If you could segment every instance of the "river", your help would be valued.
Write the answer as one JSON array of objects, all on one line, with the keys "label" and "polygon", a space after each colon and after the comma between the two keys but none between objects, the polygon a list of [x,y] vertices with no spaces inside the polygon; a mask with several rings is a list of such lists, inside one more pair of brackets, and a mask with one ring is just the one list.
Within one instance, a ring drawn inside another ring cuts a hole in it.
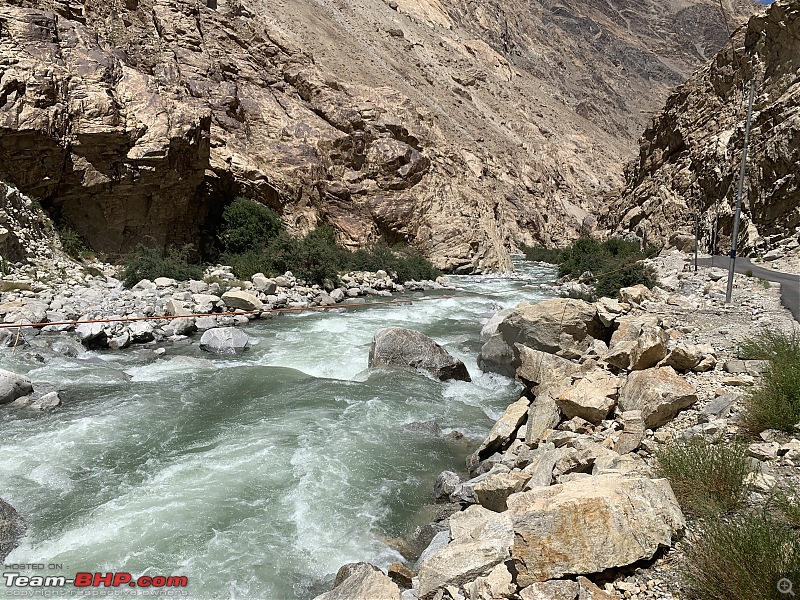
[{"label": "river", "polygon": [[[384,568],[401,557],[390,543],[426,521],[434,477],[444,469],[463,471],[465,456],[520,391],[512,379],[481,373],[476,364],[482,324],[498,308],[547,297],[540,285],[553,279],[553,270],[526,264],[513,277],[454,277],[455,282],[469,292],[509,291],[503,294],[357,309],[341,313],[306,313],[253,322],[245,328],[254,346],[240,357],[216,357],[200,351],[197,343],[171,346],[158,358],[151,349],[78,353],[74,358],[52,350],[54,336],[35,338],[35,348],[0,353],[0,366],[62,388],[63,406],[48,414],[0,408],[0,494],[28,520],[28,534],[5,563],[59,563],[68,577],[79,571],[128,571],[137,575],[186,574],[190,599],[308,599],[326,589],[339,565],[366,560]],[[474,381],[442,383],[417,374],[366,368],[372,334],[387,326],[406,326],[430,335],[466,363]],[[458,430],[473,442],[452,441],[406,425],[435,419],[446,434]]]}]

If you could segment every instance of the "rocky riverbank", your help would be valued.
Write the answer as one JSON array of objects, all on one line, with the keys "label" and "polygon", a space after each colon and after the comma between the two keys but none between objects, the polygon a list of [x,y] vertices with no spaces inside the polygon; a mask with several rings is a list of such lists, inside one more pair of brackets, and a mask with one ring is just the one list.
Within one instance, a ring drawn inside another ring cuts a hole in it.
[{"label": "rocky riverbank", "polygon": [[[0,316],[6,324],[22,324],[22,327],[0,329],[0,343],[9,346],[28,343],[30,339],[43,333],[71,333],[85,346],[92,349],[106,348],[119,350],[135,344],[179,343],[196,333],[246,324],[252,319],[271,318],[273,310],[363,304],[370,297],[391,297],[396,294],[435,289],[455,289],[445,280],[398,283],[385,271],[348,273],[341,276],[341,285],[325,289],[317,285],[307,285],[288,272],[282,276],[271,278],[256,273],[249,282],[236,279],[229,266],[218,265],[207,269],[204,279],[181,282],[167,278],[140,281],[130,289],[124,288],[112,265],[96,263],[83,267],[64,259],[58,266],[60,277],[20,263],[0,281],[4,290],[0,294]],[[240,344],[203,345],[211,351],[235,352],[244,348]]]},{"label": "rocky riverbank", "polygon": [[[430,541],[421,555],[384,572],[364,563],[342,567],[331,590],[316,600],[371,598],[456,600],[497,598],[542,599],[669,599],[685,597],[683,577],[684,545],[697,531],[698,521],[683,513],[667,479],[658,478],[656,454],[661,446],[679,438],[731,439],[744,433],[740,425],[743,391],[758,383],[764,363],[739,359],[738,344],[760,328],[791,331],[796,324],[780,302],[777,288],[753,278],[736,276],[733,304],[724,304],[724,274],[716,269],[684,270],[686,256],[676,253],[653,260],[663,285],[651,291],[641,287],[622,289],[619,299],[603,299],[593,304],[571,299],[555,299],[502,312],[486,324],[480,362],[482,369],[514,374],[526,387],[522,397],[510,406],[467,461],[467,474],[443,472],[432,490],[445,518],[416,532]],[[769,430],[750,442],[749,505],[762,507],[778,485],[800,489],[800,439]]]}]

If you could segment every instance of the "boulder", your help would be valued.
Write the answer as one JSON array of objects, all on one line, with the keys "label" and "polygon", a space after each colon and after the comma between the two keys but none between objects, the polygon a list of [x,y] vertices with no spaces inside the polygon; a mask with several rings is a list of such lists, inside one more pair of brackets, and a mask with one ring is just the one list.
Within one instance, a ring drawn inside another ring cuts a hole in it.
[{"label": "boulder", "polygon": [[175,299],[171,299],[166,302],[165,309],[165,314],[172,316],[180,316],[189,315],[193,312],[186,307],[184,302]]},{"label": "boulder", "polygon": [[505,564],[499,564],[492,569],[488,575],[480,577],[463,587],[469,594],[468,598],[483,599],[509,598],[516,591],[516,587],[513,583],[513,578],[511,573]]},{"label": "boulder", "polygon": [[227,307],[234,309],[239,309],[247,311],[253,311],[260,310],[263,306],[263,304],[259,298],[249,292],[233,290],[235,291],[226,291],[221,298]]},{"label": "boulder", "polygon": [[514,312],[514,308],[505,308],[507,309],[502,309],[495,313],[483,327],[480,335],[481,341],[485,343],[493,336],[498,333],[498,327],[505,319],[507,317]]},{"label": "boulder", "polygon": [[516,369],[515,358],[513,349],[505,342],[500,334],[494,334],[483,344],[477,358],[478,367],[485,372],[491,372],[510,377],[514,377]]},{"label": "boulder", "polygon": [[432,556],[448,545],[451,539],[449,530],[436,533],[429,543],[427,547],[423,550],[414,566],[415,570],[419,571],[424,563]]},{"label": "boulder", "polygon": [[642,370],[656,366],[662,360],[667,356],[667,343],[669,339],[668,335],[661,327],[657,326],[645,325],[641,329],[637,338],[636,346],[633,347],[630,356],[630,370]]},{"label": "boulder", "polygon": [[614,447],[614,451],[622,455],[632,452],[638,448],[644,438],[646,426],[641,410],[630,410],[622,413],[623,431],[620,436]]},{"label": "boulder", "polygon": [[632,372],[623,386],[620,390],[618,405],[621,411],[640,410],[647,428],[654,429],[663,425],[671,420],[679,411],[695,403],[698,399],[694,386],[679,375],[670,367],[662,367]]},{"label": "boulder", "polygon": [[554,399],[547,395],[539,395],[531,404],[529,409],[525,439],[527,443],[537,443],[547,431],[556,427],[561,420],[561,412],[557,404]]},{"label": "boulder", "polygon": [[449,585],[460,586],[487,575],[499,564],[503,563],[509,558],[514,536],[511,520],[503,513],[495,513],[477,505],[450,516],[450,524],[452,541],[446,546],[427,558],[419,570],[419,600],[431,600],[439,588]]},{"label": "boulder", "polygon": [[490,510],[497,512],[501,512],[507,509],[506,500],[512,494],[521,491],[531,477],[530,475],[520,472],[510,472],[508,473],[493,473],[479,482],[474,487],[474,492],[480,505]]},{"label": "boulder", "polygon": [[391,564],[388,569],[387,572],[388,577],[394,581],[400,588],[409,589],[413,587],[413,579],[416,575],[413,571],[403,564],[395,562]]},{"label": "boulder", "polygon": [[439,380],[448,380],[453,379],[465,381],[472,381],[463,362],[449,354],[446,350],[429,337],[419,332],[407,329],[395,327],[390,327],[377,332],[373,339],[369,355],[369,367],[376,367],[386,366],[425,371]]},{"label": "boulder", "polygon": [[594,424],[598,424],[605,419],[616,404],[616,400],[621,383],[618,377],[600,369],[596,369],[591,371],[570,388],[561,394],[556,400],[557,405],[568,419],[578,417]]},{"label": "boulder", "polygon": [[14,401],[18,398],[25,396],[31,393],[33,389],[31,382],[28,378],[0,368],[0,404],[7,404]]},{"label": "boulder", "polygon": [[170,321],[169,326],[176,335],[189,335],[197,329],[194,318],[177,318]]},{"label": "boulder", "polygon": [[498,329],[506,343],[512,346],[518,343],[534,349],[568,358],[579,358],[586,350],[595,338],[604,339],[607,331],[598,317],[596,307],[584,301],[565,298],[555,298],[535,304],[524,304],[517,307],[499,324]]},{"label": "boulder", "polygon": [[508,406],[501,417],[497,420],[487,436],[475,453],[479,462],[495,452],[503,449],[509,445],[512,440],[516,438],[516,433],[519,428],[526,420],[530,402],[527,397],[522,397],[517,401]]},{"label": "boulder", "polygon": [[25,521],[13,507],[0,498],[0,564],[2,564],[11,551],[18,546],[19,539],[25,535],[27,528]]},{"label": "boulder", "polygon": [[459,475],[451,471],[444,471],[439,474],[435,480],[433,488],[434,500],[438,502],[447,502],[450,496],[455,490],[458,485],[461,481]]},{"label": "boulder", "polygon": [[251,279],[255,289],[267,295],[275,294],[277,290],[277,284],[274,280],[267,278],[261,273],[256,273]]},{"label": "boulder", "polygon": [[519,357],[519,365],[516,370],[516,377],[539,394],[545,388],[553,391],[552,395],[556,396],[572,384],[573,379],[579,371],[579,366],[571,361],[549,353],[529,348],[518,343],[515,348]]},{"label": "boulder", "polygon": [[240,330],[233,327],[217,327],[206,330],[203,334],[200,341],[200,346],[201,350],[219,354],[239,354],[244,352],[247,348],[249,344],[249,339],[247,335]]},{"label": "boulder", "polygon": [[684,343],[678,343],[669,353],[669,354],[662,362],[660,366],[668,366],[672,367],[677,371],[690,371],[700,363],[704,356],[697,345],[691,345]]},{"label": "boulder", "polygon": [[336,581],[332,590],[317,596],[314,600],[400,600],[400,590],[396,583],[376,567],[367,563],[356,563],[343,566],[337,574]]},{"label": "boulder", "polygon": [[343,301],[345,297],[344,291],[340,288],[336,288],[330,292],[330,296],[334,301],[338,303]]},{"label": "boulder", "polygon": [[634,286],[623,288],[619,290],[619,298],[621,302],[631,304],[640,304],[645,300],[653,298],[651,290],[642,284],[639,284]]},{"label": "boulder", "polygon": [[85,345],[91,345],[100,342],[106,338],[106,333],[102,323],[78,323],[75,329],[76,336],[81,343]]},{"label": "boulder", "polygon": [[153,341],[155,339],[153,327],[148,321],[133,321],[128,326],[128,330],[130,334],[131,341],[134,343],[145,343]]},{"label": "boulder", "polygon": [[61,405],[62,401],[57,391],[53,391],[33,399],[34,400],[27,405],[33,409],[42,411],[51,410]]},{"label": "boulder", "polygon": [[508,500],[508,510],[501,514],[511,519],[515,536],[511,556],[518,573],[517,584],[524,588],[534,583],[578,573],[591,574],[652,558],[659,548],[670,546],[675,535],[684,528],[684,519],[669,483],[664,479],[630,478],[614,474],[580,478],[569,482],[513,494]]},{"label": "boulder", "polygon": [[570,580],[553,580],[549,581],[537,582],[519,591],[520,600],[577,600],[579,589],[578,583]]},{"label": "boulder", "polygon": [[606,327],[612,327],[619,316],[625,313],[630,307],[610,298],[604,297],[598,300],[595,304],[597,311],[598,317],[603,325]]}]

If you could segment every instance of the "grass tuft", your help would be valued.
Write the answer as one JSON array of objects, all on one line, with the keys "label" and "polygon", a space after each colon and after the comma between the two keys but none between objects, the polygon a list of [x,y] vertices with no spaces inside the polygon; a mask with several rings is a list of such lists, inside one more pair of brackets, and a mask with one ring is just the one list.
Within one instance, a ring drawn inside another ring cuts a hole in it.
[{"label": "grass tuft", "polygon": [[794,529],[764,512],[740,515],[728,520],[711,520],[706,522],[700,535],[688,544],[686,576],[695,598],[705,600],[742,600],[767,599],[781,597],[776,592],[777,581],[787,576],[796,579],[800,573],[800,536]]},{"label": "grass tuft", "polygon": [[775,429],[792,433],[800,420],[800,335],[796,329],[790,333],[768,330],[763,330],[740,345],[739,355],[746,358],[768,360],[771,365],[763,372],[760,386],[750,391],[745,400],[746,410],[742,423],[752,431],[758,432],[768,429]]},{"label": "grass tuft", "polygon": [[668,479],[682,508],[688,513],[699,515],[712,515],[733,510],[741,506],[746,496],[745,478],[751,470],[745,444],[737,441],[731,442],[698,438],[685,439],[681,438],[660,448],[657,452],[659,474]]}]

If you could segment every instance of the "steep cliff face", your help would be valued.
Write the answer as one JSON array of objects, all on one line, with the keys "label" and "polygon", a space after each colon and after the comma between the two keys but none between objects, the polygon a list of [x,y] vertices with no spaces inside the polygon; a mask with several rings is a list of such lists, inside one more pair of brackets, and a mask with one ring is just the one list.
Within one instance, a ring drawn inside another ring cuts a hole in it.
[{"label": "steep cliff face", "polygon": [[667,241],[679,225],[691,226],[695,213],[701,213],[701,247],[711,248],[716,238],[718,251],[729,251],[747,109],[748,81],[755,78],[756,88],[740,244],[743,253],[767,250],[786,243],[796,246],[800,227],[800,35],[800,0],[778,0],[764,13],[754,17],[733,36],[732,47],[727,47],[668,99],[665,111],[653,121],[642,139],[639,160],[631,165],[626,189],[608,215],[608,222],[619,229],[633,231],[653,242]]},{"label": "steep cliff face", "polygon": [[[326,220],[336,227],[341,242],[353,248],[383,238],[414,243],[441,267],[464,272],[507,268],[513,243],[570,239],[591,222],[597,199],[621,184],[621,171],[638,127],[671,87],[680,82],[725,39],[721,15],[713,0],[549,2],[446,0],[203,0],[11,0],[0,7],[0,177],[40,200],[49,212],[84,235],[96,250],[120,254],[142,240],[157,244],[196,242],[213,226],[225,201],[240,193],[279,209],[290,228],[303,232]],[[726,3],[730,20],[740,20],[754,9],[746,0]]]}]

